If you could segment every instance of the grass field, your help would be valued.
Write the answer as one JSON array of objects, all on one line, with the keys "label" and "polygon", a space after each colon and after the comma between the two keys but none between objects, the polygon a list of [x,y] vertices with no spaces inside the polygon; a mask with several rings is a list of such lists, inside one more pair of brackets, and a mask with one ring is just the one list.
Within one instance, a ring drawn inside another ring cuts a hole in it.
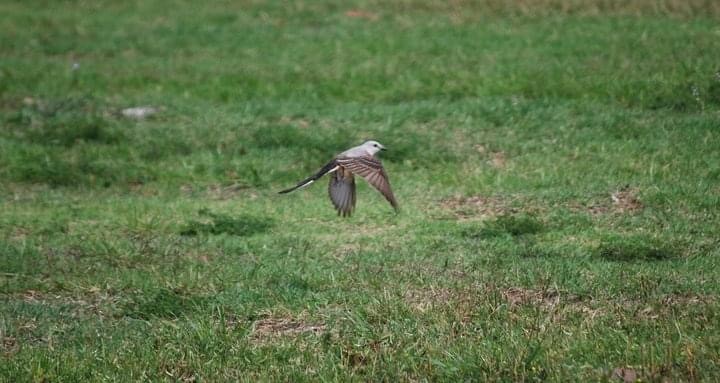
[{"label": "grass field", "polygon": [[[1,1],[0,6],[0,303],[0,381],[413,381],[714,381],[720,374],[720,26],[720,4],[710,1],[564,1],[546,0],[458,2],[427,0],[334,2],[201,2],[198,1]],[[337,217],[327,197],[325,182],[286,196],[275,193],[315,171],[333,154],[374,137],[390,149],[381,155],[402,210],[397,216],[379,194],[359,180],[358,209],[349,220]],[[153,105],[159,113],[141,121],[123,116],[123,108]]]}]

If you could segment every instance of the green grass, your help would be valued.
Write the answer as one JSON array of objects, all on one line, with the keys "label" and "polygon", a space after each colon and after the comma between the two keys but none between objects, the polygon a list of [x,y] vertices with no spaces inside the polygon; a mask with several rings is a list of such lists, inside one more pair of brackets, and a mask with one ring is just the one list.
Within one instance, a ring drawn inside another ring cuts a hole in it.
[{"label": "green grass", "polygon": [[[720,241],[720,79],[717,4],[703,1],[567,2],[551,0],[457,2],[412,0],[395,2],[216,2],[206,5],[181,1],[79,2],[73,1],[4,2],[0,4],[0,341],[0,381],[380,381],[607,381],[616,368],[630,368],[644,381],[711,381],[720,375]],[[402,211],[397,216],[378,193],[359,180],[358,210],[349,220],[335,216],[323,182],[287,196],[275,193],[317,170],[330,156],[371,137],[390,149],[382,156]],[[122,116],[122,109],[142,105],[158,107],[158,114],[139,122]]]}]

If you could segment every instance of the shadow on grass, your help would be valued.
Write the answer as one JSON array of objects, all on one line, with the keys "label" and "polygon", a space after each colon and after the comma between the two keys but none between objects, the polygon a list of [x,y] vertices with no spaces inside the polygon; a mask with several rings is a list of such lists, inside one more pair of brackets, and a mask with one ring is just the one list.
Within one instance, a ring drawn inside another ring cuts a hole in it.
[{"label": "shadow on grass", "polygon": [[519,237],[527,235],[536,234],[542,232],[545,228],[543,223],[532,215],[524,214],[505,214],[497,217],[491,221],[485,222],[483,226],[479,228],[468,228],[463,231],[463,236],[471,238],[493,238],[508,235],[515,237]]},{"label": "shadow on grass", "polygon": [[654,110],[659,109],[669,109],[681,112],[691,112],[701,110],[708,106],[712,106],[716,107],[720,105],[720,81],[716,75],[712,77],[698,78],[693,81],[687,81],[674,86],[664,87],[655,91],[655,95],[647,103],[647,107]]},{"label": "shadow on grass", "polygon": [[206,218],[205,222],[194,220],[189,221],[179,233],[184,236],[192,236],[204,234],[209,234],[213,235],[224,234],[240,236],[248,236],[266,231],[273,226],[273,222],[270,218],[262,217],[246,216],[232,217],[228,215],[212,212],[207,209],[202,209],[197,213],[201,216]]},{"label": "shadow on grass", "polygon": [[661,243],[649,237],[636,235],[630,236],[625,236],[613,235],[602,239],[600,245],[595,248],[593,255],[598,258],[609,261],[620,262],[653,261],[660,261],[673,259],[678,257],[677,250],[667,244]]}]

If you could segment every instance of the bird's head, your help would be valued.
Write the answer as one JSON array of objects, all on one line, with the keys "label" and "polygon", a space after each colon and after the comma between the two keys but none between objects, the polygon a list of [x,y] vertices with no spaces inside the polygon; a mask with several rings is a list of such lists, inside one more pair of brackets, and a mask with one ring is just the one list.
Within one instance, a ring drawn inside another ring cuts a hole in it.
[{"label": "bird's head", "polygon": [[383,145],[378,142],[373,140],[371,140],[364,142],[361,146],[371,155],[373,155],[382,150],[386,150],[386,149]]}]

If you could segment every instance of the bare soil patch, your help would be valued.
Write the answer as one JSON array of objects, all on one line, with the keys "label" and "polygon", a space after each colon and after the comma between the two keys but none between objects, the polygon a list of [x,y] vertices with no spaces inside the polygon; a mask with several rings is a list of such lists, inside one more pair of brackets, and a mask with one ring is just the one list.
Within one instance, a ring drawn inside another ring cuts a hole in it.
[{"label": "bare soil patch", "polygon": [[575,202],[569,204],[570,210],[583,211],[595,216],[609,214],[633,214],[642,211],[644,207],[643,202],[638,198],[639,189],[630,187],[626,186],[610,193],[609,197],[598,201],[594,201],[588,204],[582,204]]}]

